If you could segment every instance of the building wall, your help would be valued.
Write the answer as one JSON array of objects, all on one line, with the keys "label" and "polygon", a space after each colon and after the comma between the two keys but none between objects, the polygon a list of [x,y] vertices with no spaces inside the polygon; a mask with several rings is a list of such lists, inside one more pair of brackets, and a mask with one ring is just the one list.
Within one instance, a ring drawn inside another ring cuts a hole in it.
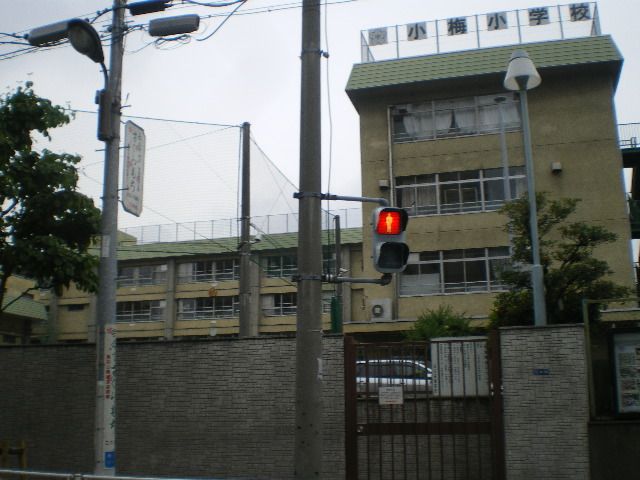
[{"label": "building wall", "polygon": [[[603,70],[567,69],[541,73],[543,80],[541,86],[529,92],[529,101],[536,190],[548,192],[551,198],[573,197],[581,199],[577,212],[569,219],[603,226],[617,234],[618,239],[615,243],[598,248],[594,255],[608,261],[614,273],[610,279],[630,287],[634,283],[630,250],[630,229],[623,182],[621,153],[617,143],[616,124],[612,101],[614,90],[611,75]],[[364,196],[385,197],[394,202],[394,189],[381,190],[378,180],[389,180],[390,185],[397,176],[494,168],[502,165],[499,134],[491,134],[420,141],[389,145],[388,106],[406,103],[477,95],[504,94],[501,76],[491,76],[457,81],[454,88],[441,83],[378,92],[376,96],[363,97],[356,101],[360,119],[362,163],[362,187]],[[462,249],[466,248],[508,246],[508,237],[503,228],[506,219],[496,212],[410,217],[407,236],[411,252]],[[394,320],[413,320],[426,309],[432,309],[444,304],[451,304],[455,310],[475,318],[486,318],[493,304],[494,293],[470,293],[398,297],[398,289],[395,281],[387,287],[363,286],[363,302],[367,305],[370,299],[394,298]],[[509,166],[524,166],[521,131],[506,133]],[[371,251],[371,240],[366,233],[363,237],[363,252]],[[563,170],[557,174],[551,171],[551,162],[560,162]],[[365,232],[372,207],[364,205]],[[375,275],[373,267],[365,262],[365,276]],[[362,321],[371,321],[367,310]],[[386,328],[396,329],[391,321]],[[369,329],[381,328],[378,323]]]},{"label": "building wall", "polygon": [[[227,297],[239,295],[239,280],[222,280],[214,282],[185,282],[178,278],[177,271],[179,265],[184,262],[229,259],[228,254],[217,255],[155,259],[128,260],[119,263],[119,267],[138,267],[154,265],[166,265],[166,279],[154,285],[130,285],[117,287],[117,302],[165,301],[163,318],[152,321],[122,321],[117,323],[119,338],[140,340],[196,337],[237,336],[239,332],[239,318],[179,319],[177,315],[178,302],[182,299],[205,298],[210,296]],[[51,341],[73,342],[93,340],[96,321],[95,297],[79,290],[72,285],[59,298],[49,294],[41,300],[52,306],[51,331]],[[256,265],[260,263],[261,253],[254,253],[252,257],[255,264],[252,272],[252,296],[257,298],[252,308],[257,320],[259,333],[267,335],[295,332],[296,314],[267,315],[262,311],[261,296],[297,292],[297,284],[288,277],[277,278],[267,276],[263,270]],[[351,273],[361,277],[362,255],[359,246],[347,244],[343,248],[343,266]],[[352,321],[352,305],[350,296],[351,286],[344,283],[343,292],[346,306],[342,316],[345,322]],[[323,313],[323,328],[327,331],[331,329],[330,313]],[[268,255],[295,255],[295,250],[269,251]],[[323,292],[333,292],[335,286],[323,283]]]},{"label": "building wall", "polygon": [[[276,478],[293,479],[295,420],[295,338],[271,337],[259,339],[134,343],[119,344],[117,356],[117,425],[116,429],[117,473],[127,475]],[[27,441],[29,468],[36,470],[75,472],[93,472],[93,421],[95,386],[95,350],[92,344],[0,348],[0,412],[0,439]],[[344,478],[344,407],[343,338],[337,336],[324,339],[323,431],[324,435],[324,479]]]},{"label": "building wall", "polygon": [[588,429],[589,411],[584,329],[582,325],[560,325],[543,327],[513,327],[501,329],[501,354],[503,386],[505,449],[507,480],[568,480],[589,479],[589,452]]}]

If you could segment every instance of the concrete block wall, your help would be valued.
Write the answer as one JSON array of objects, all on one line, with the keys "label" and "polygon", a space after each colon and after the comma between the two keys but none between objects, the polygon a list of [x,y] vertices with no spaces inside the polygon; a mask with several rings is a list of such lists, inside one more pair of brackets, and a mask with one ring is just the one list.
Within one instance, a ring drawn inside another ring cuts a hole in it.
[{"label": "concrete block wall", "polygon": [[[117,369],[117,412],[116,445],[118,474],[133,475],[269,478],[286,479],[293,478],[295,406],[295,338],[255,338],[257,339],[136,343],[125,343],[118,346]],[[91,344],[0,348],[0,439],[26,440],[29,448],[29,468],[73,472],[93,472],[93,433],[95,350]],[[324,479],[344,478],[343,339],[338,336],[324,338]]]},{"label": "concrete block wall", "polygon": [[589,480],[589,460],[588,429],[589,411],[584,329],[582,325],[573,324],[539,327],[514,327],[501,329],[501,352],[503,383],[506,470],[508,480]]}]

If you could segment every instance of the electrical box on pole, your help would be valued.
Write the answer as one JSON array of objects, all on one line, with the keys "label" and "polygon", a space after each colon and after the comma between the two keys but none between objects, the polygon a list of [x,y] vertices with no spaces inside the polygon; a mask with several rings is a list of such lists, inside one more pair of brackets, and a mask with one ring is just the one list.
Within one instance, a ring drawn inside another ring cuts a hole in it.
[{"label": "electrical box on pole", "polygon": [[374,209],[372,218],[373,236],[373,255],[374,267],[378,272],[385,273],[397,273],[401,272],[405,269],[409,255],[409,248],[405,241],[406,235],[405,231],[408,223],[408,214],[404,209],[392,207],[380,207]]}]

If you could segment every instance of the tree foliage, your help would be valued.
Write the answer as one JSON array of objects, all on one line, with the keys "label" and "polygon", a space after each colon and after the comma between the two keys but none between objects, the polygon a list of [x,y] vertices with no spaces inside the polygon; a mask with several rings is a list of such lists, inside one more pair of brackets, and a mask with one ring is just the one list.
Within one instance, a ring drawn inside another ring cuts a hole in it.
[{"label": "tree foliage", "polygon": [[[564,198],[550,201],[545,193],[536,193],[541,264],[543,268],[547,320],[549,324],[582,322],[582,299],[607,299],[628,296],[631,290],[606,279],[612,272],[606,261],[594,258],[593,253],[596,247],[616,240],[616,235],[603,227],[582,222],[569,223],[567,219],[575,210],[580,200]],[[502,280],[510,287],[509,291],[498,294],[491,315],[492,325],[528,325],[533,323],[533,306],[530,271],[513,267],[502,272]],[[506,204],[500,211],[509,217],[505,230],[512,232],[512,259],[515,265],[532,264],[528,199],[524,197]],[[593,313],[598,309],[598,305],[592,303]]]},{"label": "tree foliage", "polygon": [[424,341],[439,337],[448,337],[463,336],[472,334],[473,330],[470,324],[470,320],[462,314],[455,313],[450,305],[441,305],[437,309],[433,310],[428,309],[420,315],[411,329],[405,333],[405,337],[410,340],[419,341]]},{"label": "tree foliage", "polygon": [[0,99],[0,306],[5,293],[7,280],[11,275],[18,274],[31,278],[40,284],[52,286],[58,292],[73,281],[82,289],[94,291],[97,285],[97,258],[87,252],[92,240],[99,231],[100,212],[89,198],[77,191],[78,176],[76,166],[80,157],[64,153],[58,154],[45,149],[40,152],[33,151],[35,132],[50,140],[50,129],[67,124],[70,120],[64,109],[35,94],[30,83],[13,91]]}]

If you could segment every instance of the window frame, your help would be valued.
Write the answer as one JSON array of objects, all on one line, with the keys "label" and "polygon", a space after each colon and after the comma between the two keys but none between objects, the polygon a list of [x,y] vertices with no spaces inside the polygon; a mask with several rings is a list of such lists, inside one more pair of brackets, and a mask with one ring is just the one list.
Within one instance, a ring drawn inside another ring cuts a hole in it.
[{"label": "window frame", "polygon": [[[484,169],[411,175],[396,177],[394,186],[397,205],[406,210],[409,216],[414,217],[490,212],[498,210],[505,202],[505,195],[504,188],[502,188],[502,199],[488,199],[489,183],[505,183],[501,172],[499,177],[491,175],[502,168],[489,168]],[[511,201],[526,193],[526,171],[525,166],[510,166],[509,171],[509,180],[511,188]],[[436,204],[418,205],[417,199],[421,198],[420,190],[426,188],[433,189],[434,195],[430,196]],[[458,203],[443,203],[444,192],[457,192]],[[463,202],[465,190],[474,190],[479,196],[472,202]],[[453,180],[441,179],[455,175],[459,178]],[[413,201],[410,205],[406,206],[402,204]],[[411,181],[412,176],[415,183],[406,183]],[[428,181],[419,182],[426,177]],[[473,177],[475,171],[477,176]]]},{"label": "window frame", "polygon": [[[166,306],[166,300],[141,300],[137,301],[121,301],[116,303],[116,323],[144,323],[164,321]],[[125,309],[125,307],[130,307],[124,312],[120,311]]]},{"label": "window frame", "polygon": [[[497,247],[484,247],[454,250],[446,250],[411,253],[407,268],[411,270],[418,269],[418,274],[401,273],[399,280],[399,297],[407,297],[498,292],[509,290],[506,285],[495,275],[495,268],[496,264],[510,265],[511,261],[509,254],[509,247],[505,246]],[[437,283],[406,282],[407,277],[419,277],[438,275]],[[475,275],[473,270],[481,261],[483,266],[483,280],[474,280],[470,279]],[[458,275],[462,275],[462,282],[446,282],[449,274],[449,279]],[[432,273],[421,273],[423,269],[432,269]],[[483,251],[482,255],[478,255],[479,250]]]},{"label": "window frame", "polygon": [[[501,108],[505,132],[519,131],[521,127],[519,100],[518,93],[493,93],[495,94],[470,96],[442,99],[435,99],[418,102],[394,105],[390,107],[392,138],[394,144],[410,143],[420,141],[428,141],[499,133],[501,129],[499,120],[494,123],[482,122],[481,118],[484,111]],[[413,121],[417,123],[421,122],[421,118],[431,125],[430,129],[425,129],[416,128],[413,133],[407,131],[406,120]],[[463,116],[463,110],[473,114],[473,125],[459,125],[456,118]],[[506,101],[500,104],[495,103],[495,97],[505,97]],[[445,115],[448,111],[452,114],[448,119]],[[517,121],[512,119],[517,116]]]},{"label": "window frame", "polygon": [[[176,320],[180,321],[203,320],[210,320],[228,318],[235,318],[239,317],[239,296],[235,295],[231,296],[197,297],[176,299]],[[185,309],[185,306],[192,301],[195,308]],[[211,303],[211,305],[206,304]]]},{"label": "window frame", "polygon": [[[136,265],[125,265],[118,268],[117,284],[117,288],[138,287],[142,287],[166,284],[167,280],[168,264],[162,264]],[[144,271],[151,270],[147,273]]]}]

